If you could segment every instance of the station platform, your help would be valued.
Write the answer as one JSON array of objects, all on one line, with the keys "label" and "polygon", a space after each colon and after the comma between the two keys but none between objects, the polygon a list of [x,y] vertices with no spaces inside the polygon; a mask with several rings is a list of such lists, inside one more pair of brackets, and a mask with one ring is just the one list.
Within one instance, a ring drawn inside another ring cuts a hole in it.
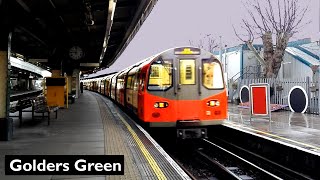
[{"label": "station platform", "polygon": [[10,102],[19,100],[20,99],[27,97],[32,97],[40,95],[42,92],[42,90],[30,90],[28,91],[12,91],[10,97]]},{"label": "station platform", "polygon": [[241,108],[233,104],[229,104],[228,107],[229,112],[229,116],[228,121],[225,122],[224,125],[225,126],[243,131],[247,133],[251,133],[258,136],[266,138],[270,140],[279,142],[287,146],[289,146],[320,156],[320,116],[318,115],[296,113],[288,111],[283,110],[274,112],[271,113],[271,121],[267,118],[255,117],[250,119],[250,113],[249,109]]},{"label": "station platform", "polygon": [[5,142],[0,142],[0,162],[4,162],[5,155],[124,155],[124,175],[105,176],[83,175],[56,175],[26,176],[5,176],[5,170],[4,163],[0,163],[0,180],[11,179],[28,179],[32,180],[43,179],[78,179],[82,180],[91,179],[97,180],[110,179],[190,179],[188,175],[178,166],[150,136],[150,135],[122,112],[109,100],[102,96],[92,92],[84,91],[76,101],[75,103],[70,105],[68,109],[58,109],[58,119],[51,118],[51,123],[49,127],[46,120],[31,121],[31,113],[23,113],[23,124],[21,128],[18,127],[18,119],[14,119],[14,125],[13,140]]}]

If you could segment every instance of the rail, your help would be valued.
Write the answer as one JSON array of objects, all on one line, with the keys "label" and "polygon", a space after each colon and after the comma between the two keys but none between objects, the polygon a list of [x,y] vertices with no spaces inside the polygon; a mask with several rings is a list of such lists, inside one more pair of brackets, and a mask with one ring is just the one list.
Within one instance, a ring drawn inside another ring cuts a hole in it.
[{"label": "rail", "polygon": [[[255,164],[224,148],[212,142],[211,142],[206,139],[202,139],[202,142],[205,143],[204,146],[207,149],[198,150],[198,154],[204,158],[204,160],[213,165],[220,170],[220,175],[227,178],[240,179],[277,179],[282,179],[282,178],[262,168]],[[213,155],[209,152],[214,152],[214,155]]]},{"label": "rail", "polygon": [[[275,179],[312,179],[311,177],[301,173],[295,171],[291,169],[268,159],[252,152],[250,150],[239,147],[231,143],[218,138],[210,139],[210,141],[204,138],[202,142],[206,144],[205,147],[214,147],[216,153],[224,154],[224,157],[228,157],[228,160],[232,162],[237,162],[235,166],[234,165],[232,169],[236,172],[235,173],[239,172],[240,168],[243,171],[247,171],[252,174],[254,171],[255,178],[270,179],[270,178]],[[240,167],[236,166],[242,164]],[[219,160],[222,162],[224,160]],[[230,163],[228,166],[230,167]]]}]

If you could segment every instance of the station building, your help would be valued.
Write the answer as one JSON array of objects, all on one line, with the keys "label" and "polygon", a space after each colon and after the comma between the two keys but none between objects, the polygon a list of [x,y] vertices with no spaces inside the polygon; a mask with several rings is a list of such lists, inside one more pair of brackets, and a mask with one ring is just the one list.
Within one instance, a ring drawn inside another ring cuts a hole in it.
[{"label": "station building", "polygon": [[[320,65],[318,53],[320,49],[317,42],[311,42],[310,38],[305,39],[289,42],[287,47],[285,53],[281,67],[279,71],[278,78],[288,78],[313,77],[313,73],[311,67],[315,65]],[[239,78],[243,79],[252,78],[257,78],[261,77],[262,70],[259,62],[252,51],[245,44],[241,44],[241,45],[233,47],[228,48],[222,51],[222,62],[226,61],[224,66],[228,75],[228,79],[235,79]],[[261,56],[263,56],[263,46],[260,44],[255,44],[254,46]],[[215,51],[214,54],[219,55],[219,51]]]}]

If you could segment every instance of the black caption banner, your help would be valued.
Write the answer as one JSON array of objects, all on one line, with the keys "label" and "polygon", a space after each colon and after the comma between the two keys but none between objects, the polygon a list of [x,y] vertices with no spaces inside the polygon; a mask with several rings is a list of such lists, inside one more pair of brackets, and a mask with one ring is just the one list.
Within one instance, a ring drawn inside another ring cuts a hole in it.
[{"label": "black caption banner", "polygon": [[5,174],[8,175],[124,175],[124,155],[5,155]]}]

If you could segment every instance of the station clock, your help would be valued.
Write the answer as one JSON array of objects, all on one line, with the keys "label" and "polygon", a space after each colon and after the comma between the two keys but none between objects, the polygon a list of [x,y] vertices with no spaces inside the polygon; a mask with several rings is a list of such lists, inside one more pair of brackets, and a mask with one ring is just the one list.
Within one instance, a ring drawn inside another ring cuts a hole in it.
[{"label": "station clock", "polygon": [[82,48],[81,48],[78,46],[74,46],[70,48],[69,51],[69,57],[74,60],[78,60],[82,58],[84,56],[84,52],[83,52]]}]

